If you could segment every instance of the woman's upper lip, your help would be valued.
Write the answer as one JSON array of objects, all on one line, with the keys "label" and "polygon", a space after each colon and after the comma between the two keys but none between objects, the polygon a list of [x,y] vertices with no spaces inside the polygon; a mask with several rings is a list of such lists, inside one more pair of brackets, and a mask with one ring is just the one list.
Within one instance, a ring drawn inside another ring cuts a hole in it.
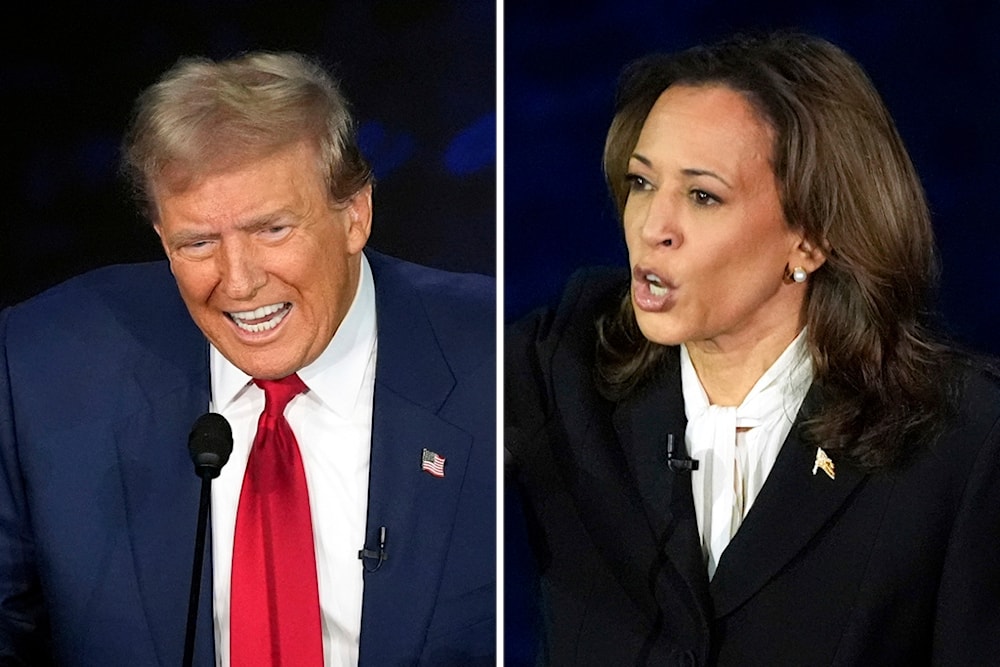
[{"label": "woman's upper lip", "polygon": [[632,274],[633,280],[640,282],[654,282],[664,287],[674,289],[676,286],[666,274],[666,273],[655,269],[640,265],[636,265],[633,270]]}]

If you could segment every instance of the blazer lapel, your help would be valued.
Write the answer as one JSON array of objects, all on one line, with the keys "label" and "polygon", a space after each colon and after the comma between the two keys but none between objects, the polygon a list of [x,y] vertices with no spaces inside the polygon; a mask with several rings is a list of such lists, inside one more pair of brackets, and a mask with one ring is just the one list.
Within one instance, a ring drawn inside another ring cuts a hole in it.
[{"label": "blazer lapel", "polygon": [[[676,608],[679,590],[684,592],[683,603],[693,618],[702,626],[707,626],[709,599],[707,573],[701,552],[691,491],[690,472],[670,470],[666,454],[667,434],[673,435],[678,453],[684,452],[684,436],[686,424],[678,367],[673,362],[651,383],[625,400],[616,408],[613,419],[629,470],[640,493],[654,553],[653,562],[665,560],[666,576],[658,576],[656,595],[659,608]],[[634,583],[646,585],[644,581]]]},{"label": "blazer lapel", "polygon": [[[385,559],[375,571],[376,559],[366,559],[360,654],[361,664],[388,664],[403,655],[411,659],[421,654],[445,561],[472,440],[470,435],[447,422],[438,414],[456,383],[417,295],[402,278],[372,261],[376,287],[378,344],[369,489],[366,549],[378,549],[381,528],[385,528]],[[424,448],[445,458],[444,477],[437,477],[421,469]]]},{"label": "blazer lapel", "polygon": [[759,590],[804,548],[850,497],[865,477],[857,468],[837,464],[835,480],[820,471],[813,475],[816,447],[805,445],[799,432],[803,418],[819,400],[819,391],[813,386],[797,419],[759,495],[733,539],[725,550],[710,586],[716,617],[721,617],[731,612]]}]

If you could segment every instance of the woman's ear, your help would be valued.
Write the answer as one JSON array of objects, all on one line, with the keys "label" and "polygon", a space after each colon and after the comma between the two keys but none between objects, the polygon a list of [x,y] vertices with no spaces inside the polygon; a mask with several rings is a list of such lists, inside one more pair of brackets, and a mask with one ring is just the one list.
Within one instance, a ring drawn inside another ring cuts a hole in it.
[{"label": "woman's ear", "polygon": [[794,267],[801,267],[808,273],[812,273],[825,263],[826,259],[826,254],[823,249],[814,244],[805,238],[802,238],[793,250],[789,260],[789,264]]}]

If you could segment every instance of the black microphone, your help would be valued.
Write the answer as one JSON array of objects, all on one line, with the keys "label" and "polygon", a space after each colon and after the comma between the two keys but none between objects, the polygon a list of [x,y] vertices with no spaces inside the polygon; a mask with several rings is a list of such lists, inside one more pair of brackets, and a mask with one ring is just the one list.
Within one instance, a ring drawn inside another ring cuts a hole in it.
[{"label": "black microphone", "polygon": [[699,469],[699,461],[695,459],[685,456],[683,452],[679,453],[675,450],[674,439],[673,434],[667,434],[667,462],[670,469],[675,472],[688,472]]},{"label": "black microphone", "polygon": [[212,479],[218,477],[222,468],[228,460],[233,448],[233,438],[231,428],[228,422],[222,415],[215,413],[207,413],[196,419],[189,437],[188,445],[190,454],[195,466],[195,471],[200,477]]},{"label": "black microphone", "polygon": [[[368,572],[372,573],[378,571],[383,563],[387,558],[387,554],[385,550],[386,538],[386,527],[381,525],[379,535],[379,547],[377,551],[364,548],[358,551],[358,558],[363,561],[363,568]],[[375,565],[371,568],[365,563],[365,559],[376,559]]]},{"label": "black microphone", "polygon": [[197,475],[202,478],[192,578],[190,592],[183,665],[188,667],[192,665],[201,577],[205,545],[205,537],[210,497],[211,480],[219,476],[221,469],[229,459],[233,446],[233,438],[231,428],[228,422],[222,415],[215,413],[206,413],[196,420],[189,435],[188,447]]}]

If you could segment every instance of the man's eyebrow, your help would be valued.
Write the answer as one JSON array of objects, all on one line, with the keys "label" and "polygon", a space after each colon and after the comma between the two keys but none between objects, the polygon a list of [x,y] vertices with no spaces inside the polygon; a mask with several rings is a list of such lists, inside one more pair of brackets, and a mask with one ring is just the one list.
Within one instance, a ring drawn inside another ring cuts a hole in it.
[{"label": "man's eyebrow", "polygon": [[[264,229],[277,224],[286,224],[290,219],[289,213],[283,210],[258,216],[236,224],[235,228],[240,231],[250,233]],[[180,230],[170,234],[167,238],[168,243],[173,246],[178,246],[200,241],[215,240],[221,237],[221,233],[209,231],[187,230]]]},{"label": "man's eyebrow", "polygon": [[281,210],[261,215],[240,223],[235,226],[239,231],[247,231],[251,232],[261,230],[288,219],[288,211]]},{"label": "man's eyebrow", "polygon": [[193,230],[181,230],[170,234],[167,238],[168,244],[175,247],[195,242],[218,239],[220,235],[213,232],[204,232]]}]

